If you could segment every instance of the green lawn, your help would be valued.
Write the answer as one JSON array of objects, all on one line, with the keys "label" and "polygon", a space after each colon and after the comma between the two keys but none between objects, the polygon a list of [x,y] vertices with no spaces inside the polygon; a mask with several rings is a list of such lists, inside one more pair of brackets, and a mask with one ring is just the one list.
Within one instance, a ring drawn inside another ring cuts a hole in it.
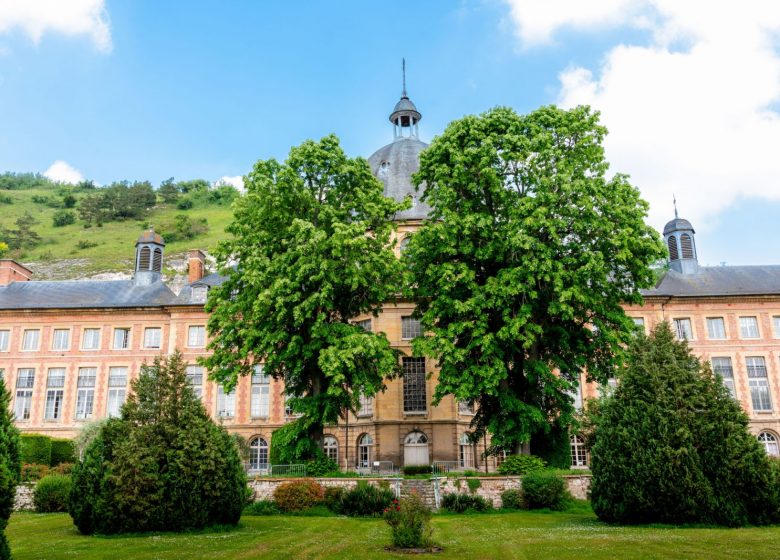
[{"label": "green lawn", "polygon": [[[612,527],[599,523],[591,513],[542,513],[521,512],[460,516],[434,516],[434,539],[446,548],[444,553],[424,557],[481,559],[500,558],[575,560],[594,559],[658,559],[663,558],[756,560],[780,558],[780,527],[735,529],[645,527]],[[330,558],[334,559],[397,558],[411,557],[385,552],[384,547],[389,539],[389,531],[382,520],[329,517],[243,517],[240,526],[234,530],[181,535],[167,534],[120,537],[87,537],[79,535],[66,514],[13,514],[7,532],[15,559],[140,559],[262,559]]]}]

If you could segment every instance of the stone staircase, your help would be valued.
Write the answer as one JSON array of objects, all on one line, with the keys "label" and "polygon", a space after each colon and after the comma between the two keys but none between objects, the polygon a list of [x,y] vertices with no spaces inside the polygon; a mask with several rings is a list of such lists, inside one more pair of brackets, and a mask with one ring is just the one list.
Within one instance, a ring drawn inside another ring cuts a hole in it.
[{"label": "stone staircase", "polygon": [[421,497],[428,507],[435,511],[438,509],[436,501],[436,497],[434,487],[434,481],[430,479],[403,479],[401,482],[400,494],[401,498],[406,497],[415,492]]}]

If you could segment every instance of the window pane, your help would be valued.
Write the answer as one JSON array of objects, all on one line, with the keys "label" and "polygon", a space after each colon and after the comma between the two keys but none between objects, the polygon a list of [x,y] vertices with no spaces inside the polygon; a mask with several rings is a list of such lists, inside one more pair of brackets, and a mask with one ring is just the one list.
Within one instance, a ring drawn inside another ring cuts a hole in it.
[{"label": "window pane", "polygon": [[758,338],[759,336],[757,318],[755,317],[740,317],[740,333],[742,338]]},{"label": "window pane", "polygon": [[421,330],[420,321],[409,316],[404,316],[406,317],[402,317],[402,339],[412,339],[421,336]]},{"label": "window pane", "polygon": [[217,417],[233,417],[235,410],[235,390],[229,393],[225,393],[224,388],[219,384],[217,395]]},{"label": "window pane", "polygon": [[10,331],[6,330],[0,330],[0,351],[7,351],[9,346]]},{"label": "window pane", "polygon": [[55,329],[53,333],[52,350],[68,350],[69,346],[69,336],[70,332],[69,329]]},{"label": "window pane", "polygon": [[22,350],[27,351],[31,351],[39,349],[39,342],[40,330],[25,330],[23,334],[23,345]]},{"label": "window pane", "polygon": [[713,357],[711,361],[713,371],[716,375],[720,376],[723,383],[733,398],[736,398],[735,385],[731,358],[727,357]]},{"label": "window pane", "polygon": [[359,397],[359,405],[358,416],[373,416],[373,398],[368,397],[361,393]]},{"label": "window pane", "polygon": [[713,339],[726,339],[725,326],[724,319],[719,317],[715,318],[708,318],[707,320],[708,338]]},{"label": "window pane", "polygon": [[752,406],[754,411],[771,411],[772,407],[765,361],[763,357],[746,357],[746,363],[748,374],[748,379],[751,395]]},{"label": "window pane", "polygon": [[82,349],[89,350],[95,350],[99,348],[100,340],[100,329],[89,328],[83,330]]},{"label": "window pane", "polygon": [[195,395],[199,398],[202,396],[203,370],[203,367],[196,365],[187,365],[186,372],[187,380]]},{"label": "window pane", "polygon": [[124,328],[117,328],[114,332],[114,340],[113,349],[126,349],[129,347],[130,329]]},{"label": "window pane", "polygon": [[372,331],[372,320],[370,319],[366,319],[364,320],[355,322],[355,325],[360,327],[364,329],[365,331],[370,332]]},{"label": "window pane", "polygon": [[692,332],[691,321],[687,317],[682,319],[674,319],[674,324],[677,337],[680,340],[692,340],[693,337]]},{"label": "window pane", "polygon": [[425,358],[408,358],[404,357],[402,362],[403,368],[403,384],[404,406],[404,412],[425,412],[427,409],[426,386]]},{"label": "window pane", "polygon": [[110,367],[109,370],[109,374],[108,387],[125,387],[127,383],[127,373],[128,369],[125,367]]},{"label": "window pane", "polygon": [[[773,319],[773,323],[774,337],[776,338],[780,338],[780,316],[774,316]],[[2,344],[0,341],[0,349],[2,349]]]},{"label": "window pane", "polygon": [[323,443],[323,450],[326,456],[330,459],[337,463],[338,463],[338,443],[335,437],[329,436],[325,436]]},{"label": "window pane", "polygon": [[60,388],[64,387],[65,381],[65,368],[51,368],[48,370],[47,383],[47,388]]},{"label": "window pane", "polygon": [[146,328],[144,334],[144,347],[157,349],[161,347],[161,328]]},{"label": "window pane", "polygon": [[63,397],[63,389],[56,389],[54,390],[48,390],[47,393],[44,417],[47,420],[58,420],[61,416]]},{"label": "window pane", "polygon": [[188,330],[188,347],[201,347],[205,346],[205,326],[190,326]]},{"label": "window pane", "polygon": [[34,385],[35,369],[33,368],[21,368],[17,370],[17,375],[16,388],[23,388],[32,389]]},{"label": "window pane", "polygon": [[257,365],[254,369],[251,380],[252,383],[251,392],[250,415],[254,418],[268,418],[270,411],[270,377],[264,374],[262,365]]}]

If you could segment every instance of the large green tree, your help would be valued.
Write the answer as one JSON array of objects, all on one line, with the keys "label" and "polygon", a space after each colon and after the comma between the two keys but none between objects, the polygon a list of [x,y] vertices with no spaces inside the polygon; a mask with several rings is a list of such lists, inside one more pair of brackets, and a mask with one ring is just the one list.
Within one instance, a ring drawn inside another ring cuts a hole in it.
[{"label": "large green tree", "polygon": [[393,215],[405,206],[383,196],[383,188],[363,159],[346,157],[334,135],[292,148],[285,163],[272,159],[258,162],[245,181],[247,193],[234,204],[234,220],[227,229],[231,237],[215,251],[222,271],[228,276],[225,283],[211,291],[207,304],[212,355],[205,360],[212,378],[229,388],[261,362],[265,373],[284,381],[289,406],[303,415],[280,440],[295,448],[295,460],[318,454],[324,424],[336,422],[345,410],[357,408],[360,393],[370,396],[384,388],[384,379],[398,372],[398,356],[383,333],[368,332],[353,323],[357,316],[379,312],[382,303],[392,299],[400,288],[401,266],[392,249]]},{"label": "large green tree", "polygon": [[647,205],[625,175],[608,176],[602,143],[606,131],[598,122],[598,114],[583,106],[567,111],[550,106],[522,116],[505,107],[453,122],[423,153],[414,183],[427,185],[421,198],[433,208],[428,220],[414,236],[404,254],[410,270],[412,290],[427,335],[415,341],[415,351],[438,359],[440,370],[435,401],[448,394],[479,405],[473,423],[476,436],[492,433],[492,448],[518,452],[532,435],[568,424],[572,414],[572,396],[580,372],[586,371],[591,379],[604,381],[611,374],[618,349],[629,337],[633,327],[621,305],[641,301],[640,290],[654,281],[650,264],[661,257],[663,249],[656,232],[644,223]]},{"label": "large green tree", "polygon": [[717,377],[691,353],[685,341],[676,341],[668,323],[663,322],[647,337],[641,335],[631,344],[626,367],[614,392],[603,398],[594,416],[593,446],[591,450],[593,478],[591,496],[595,513],[604,521],[624,523],[715,523],[727,525],[764,524],[780,521],[780,468],[773,469],[765,450],[748,429],[748,417]]}]

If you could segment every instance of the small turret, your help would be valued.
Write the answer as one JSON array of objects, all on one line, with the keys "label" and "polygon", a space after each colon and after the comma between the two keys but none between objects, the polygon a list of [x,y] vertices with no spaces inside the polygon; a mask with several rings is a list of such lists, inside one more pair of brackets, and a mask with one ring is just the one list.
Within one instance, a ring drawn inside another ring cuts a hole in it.
[{"label": "small turret", "polygon": [[163,251],[165,244],[163,238],[151,228],[140,235],[136,243],[136,254],[134,278],[136,285],[148,285],[162,280]]},{"label": "small turret", "polygon": [[669,255],[669,264],[671,269],[682,274],[694,274],[698,272],[699,268],[693,227],[689,221],[678,217],[675,202],[675,218],[666,224],[663,231],[664,240],[665,240]]}]

